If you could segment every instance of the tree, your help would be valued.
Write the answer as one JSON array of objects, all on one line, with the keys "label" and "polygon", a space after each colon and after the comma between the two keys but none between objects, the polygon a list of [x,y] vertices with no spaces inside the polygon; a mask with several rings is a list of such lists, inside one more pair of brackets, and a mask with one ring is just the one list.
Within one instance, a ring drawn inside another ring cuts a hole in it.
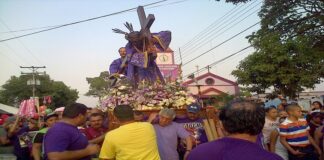
[{"label": "tree", "polygon": [[109,73],[108,71],[104,71],[100,73],[99,77],[95,77],[91,78],[87,77],[86,79],[88,83],[89,85],[90,83],[89,91],[85,94],[88,96],[100,97],[104,95],[102,94],[105,94],[109,87],[108,84]]},{"label": "tree", "polygon": [[[276,92],[295,98],[297,92],[301,91],[305,88],[313,88],[315,84],[320,83],[324,75],[324,14],[324,0],[313,1],[307,0],[265,0],[259,15],[261,19],[261,29],[249,36],[249,41],[256,51],[254,53],[243,60],[232,74],[238,78],[238,83],[248,86],[250,91],[259,92],[263,92],[268,88],[273,87]],[[237,3],[246,2],[250,0],[226,0],[226,2]]]},{"label": "tree", "polygon": [[[61,106],[65,106],[75,102],[78,98],[78,91],[67,86],[63,82],[51,80],[48,75],[36,77],[41,81],[41,85],[36,86],[36,95],[41,98],[44,96],[52,96],[52,103],[50,107],[54,109]],[[14,106],[18,106],[21,101],[25,99],[29,99],[32,95],[32,86],[27,86],[27,80],[31,79],[31,77],[27,75],[22,75],[18,77],[13,76],[3,85],[0,91],[0,102],[5,104]],[[40,103],[42,104],[42,99],[40,99]]]},{"label": "tree", "polygon": [[304,87],[309,88],[313,88],[315,83],[320,83],[320,79],[323,74],[323,57],[322,52],[312,49],[306,40],[300,39],[293,40],[283,43],[277,38],[280,36],[269,35],[267,40],[260,42],[262,46],[262,51],[261,49],[255,52],[240,62],[239,66],[232,73],[237,79],[238,83],[247,86],[251,92],[264,93],[269,87],[273,87],[275,92],[294,98],[298,92],[302,91]]}]

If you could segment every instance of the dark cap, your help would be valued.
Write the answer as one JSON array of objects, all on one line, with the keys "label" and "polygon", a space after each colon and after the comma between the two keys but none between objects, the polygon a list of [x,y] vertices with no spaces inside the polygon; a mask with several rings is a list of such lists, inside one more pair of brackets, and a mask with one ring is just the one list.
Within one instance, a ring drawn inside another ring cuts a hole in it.
[{"label": "dark cap", "polygon": [[44,119],[45,123],[49,118],[54,117],[59,117],[57,116],[59,115],[54,112],[47,114]]},{"label": "dark cap", "polygon": [[201,109],[201,108],[198,104],[194,103],[192,104],[191,104],[187,107],[187,111],[193,113],[198,113]]}]

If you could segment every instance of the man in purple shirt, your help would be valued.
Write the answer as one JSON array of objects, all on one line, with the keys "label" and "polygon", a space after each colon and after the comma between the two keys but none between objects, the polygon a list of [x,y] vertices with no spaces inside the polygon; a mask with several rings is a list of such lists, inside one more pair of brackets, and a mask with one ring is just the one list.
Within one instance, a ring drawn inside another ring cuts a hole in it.
[{"label": "man in purple shirt", "polygon": [[84,125],[86,118],[87,107],[83,104],[75,103],[65,108],[62,120],[49,129],[44,139],[45,159],[71,159],[78,160],[76,159],[85,160],[90,160],[92,155],[98,153],[100,149],[98,145],[94,145],[88,144],[87,138],[78,130],[77,126]]},{"label": "man in purple shirt", "polygon": [[109,68],[110,74],[116,74],[114,73],[126,75],[127,73],[127,67],[125,63],[125,66],[122,66],[123,61],[126,57],[126,51],[125,47],[120,47],[118,51],[120,55],[120,58],[119,58],[115,60],[111,63]]},{"label": "man in purple shirt", "polygon": [[[154,124],[154,128],[157,136],[158,147],[161,160],[179,160],[179,156],[177,150],[177,143],[178,137],[182,139],[185,139],[187,144],[187,151],[184,157],[185,160],[192,148],[192,142],[190,137],[190,133],[185,130],[182,125],[174,122],[173,121],[176,115],[174,109],[164,108],[159,113],[159,117],[158,124]],[[157,114],[151,114],[149,120],[147,121],[151,122],[154,119],[156,118]]]},{"label": "man in purple shirt", "polygon": [[282,160],[282,158],[276,155],[265,150],[255,143],[257,139],[257,135],[262,131],[265,121],[265,112],[263,108],[254,104],[250,102],[244,101],[233,101],[221,111],[220,115],[220,119],[224,127],[228,134],[228,136],[215,141],[210,142],[200,145],[194,149],[188,156],[188,160],[201,160],[199,159],[208,160],[265,160]]}]

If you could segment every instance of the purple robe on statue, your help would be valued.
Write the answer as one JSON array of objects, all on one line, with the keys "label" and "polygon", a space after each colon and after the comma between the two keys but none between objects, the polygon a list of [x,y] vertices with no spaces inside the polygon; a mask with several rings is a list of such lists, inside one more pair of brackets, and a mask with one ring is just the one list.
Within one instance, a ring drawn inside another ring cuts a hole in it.
[{"label": "purple robe on statue", "polygon": [[[146,53],[142,48],[143,45],[141,44],[135,47],[132,43],[129,42],[126,46],[126,50],[128,61],[127,75],[128,79],[135,83],[136,84],[141,81],[144,80],[151,82],[155,82],[158,80],[164,84],[164,80],[162,75],[155,61],[156,57],[156,53]],[[166,51],[171,41],[171,32],[169,31],[162,31],[158,33],[152,33],[152,37],[157,41],[155,43],[154,41],[154,46],[160,51]]]},{"label": "purple robe on statue", "polygon": [[[122,58],[119,58],[115,60],[110,64],[109,70],[110,74],[118,73],[121,68],[122,62],[123,61]],[[127,73],[127,69],[126,69],[120,74],[122,74],[126,75]]]}]

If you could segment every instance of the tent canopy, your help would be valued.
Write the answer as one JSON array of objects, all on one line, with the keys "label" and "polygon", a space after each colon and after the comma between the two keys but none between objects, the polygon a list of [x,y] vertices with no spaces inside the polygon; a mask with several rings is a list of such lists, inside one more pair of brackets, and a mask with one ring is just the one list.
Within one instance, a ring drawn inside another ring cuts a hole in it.
[{"label": "tent canopy", "polygon": [[10,106],[3,104],[0,103],[0,113],[6,113],[17,114],[18,112],[18,108],[11,106]]}]

